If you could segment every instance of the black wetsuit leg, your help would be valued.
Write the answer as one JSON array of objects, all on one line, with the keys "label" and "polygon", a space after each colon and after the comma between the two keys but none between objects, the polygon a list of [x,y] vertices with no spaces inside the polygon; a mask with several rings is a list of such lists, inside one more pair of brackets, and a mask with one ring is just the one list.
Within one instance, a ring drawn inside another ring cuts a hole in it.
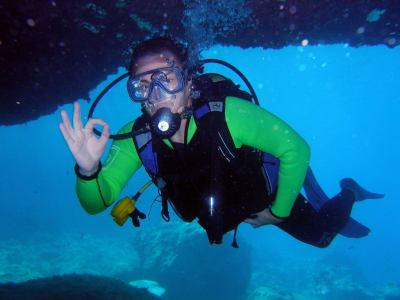
[{"label": "black wetsuit leg", "polygon": [[355,199],[353,192],[344,188],[339,194],[325,203],[318,212],[316,211],[303,195],[299,194],[292,209],[290,216],[281,223],[277,224],[277,226],[297,239],[301,241],[317,247],[324,248],[328,246],[336,235],[343,229],[350,217],[351,212]]}]

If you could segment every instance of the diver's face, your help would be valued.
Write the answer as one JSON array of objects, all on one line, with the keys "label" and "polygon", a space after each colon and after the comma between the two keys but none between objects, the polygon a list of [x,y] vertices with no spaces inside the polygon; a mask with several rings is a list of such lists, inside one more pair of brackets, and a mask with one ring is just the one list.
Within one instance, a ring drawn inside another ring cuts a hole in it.
[{"label": "diver's face", "polygon": [[[183,112],[184,108],[190,103],[189,94],[190,96],[191,80],[185,86],[185,88],[180,92],[174,94],[164,93],[161,94],[161,92],[157,86],[154,87],[154,93],[158,95],[162,95],[162,97],[159,101],[155,103],[151,103],[147,100],[144,104],[145,109],[151,116],[155,114],[157,110],[161,108],[166,107],[170,109],[172,113],[179,113]],[[159,54],[153,55],[143,56],[136,62],[135,67],[135,76],[152,70],[163,68],[171,67],[175,67],[182,71],[182,66],[173,54],[166,51]],[[148,75],[149,78],[144,78],[150,82],[151,80],[151,74]]]}]

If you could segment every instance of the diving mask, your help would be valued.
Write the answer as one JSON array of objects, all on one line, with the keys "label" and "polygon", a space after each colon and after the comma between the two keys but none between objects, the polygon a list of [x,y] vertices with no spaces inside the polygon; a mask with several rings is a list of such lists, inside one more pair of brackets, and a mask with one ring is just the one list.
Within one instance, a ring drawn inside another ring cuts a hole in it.
[{"label": "diving mask", "polygon": [[142,73],[128,79],[127,84],[128,93],[131,99],[135,102],[148,102],[153,104],[162,101],[164,98],[165,93],[172,94],[180,92],[184,89],[185,83],[184,77],[179,69],[175,67],[167,67],[152,70]]}]

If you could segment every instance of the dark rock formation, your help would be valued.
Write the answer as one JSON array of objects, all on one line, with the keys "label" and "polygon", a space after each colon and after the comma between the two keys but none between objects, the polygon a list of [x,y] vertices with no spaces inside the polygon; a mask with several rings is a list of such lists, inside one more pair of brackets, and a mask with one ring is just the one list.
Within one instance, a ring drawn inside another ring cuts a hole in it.
[{"label": "dark rock formation", "polygon": [[178,1],[98,0],[83,2],[78,0],[62,1],[53,0],[41,1],[20,0],[16,1],[3,1],[0,5],[0,76],[1,80],[0,125],[23,123],[53,112],[62,104],[70,103],[79,98],[88,99],[88,91],[92,89],[109,74],[116,72],[118,67],[127,65],[131,44],[158,31],[167,31],[172,35],[195,44],[202,48],[215,44],[233,45],[243,47],[281,48],[290,45],[300,45],[302,41],[311,45],[318,44],[347,43],[351,46],[386,44],[389,48],[397,46],[400,41],[400,3],[396,0],[369,1],[365,0],[344,1],[332,0],[312,0],[308,1],[284,0],[254,0],[250,1],[218,0]]},{"label": "dark rock formation", "polygon": [[72,275],[57,276],[32,280],[20,283],[14,283],[0,284],[0,299],[27,300],[52,300],[56,299],[61,300],[81,299],[90,300],[113,300],[117,299],[148,300],[154,300],[159,298],[147,292],[147,289],[139,289],[131,286],[121,281],[110,278],[100,276],[72,274]]}]

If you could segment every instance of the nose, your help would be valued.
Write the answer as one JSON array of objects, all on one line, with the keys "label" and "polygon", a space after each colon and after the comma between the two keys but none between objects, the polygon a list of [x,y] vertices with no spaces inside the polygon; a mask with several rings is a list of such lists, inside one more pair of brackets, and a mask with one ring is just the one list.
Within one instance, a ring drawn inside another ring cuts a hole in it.
[{"label": "nose", "polygon": [[155,91],[156,98],[158,101],[161,97],[161,92],[159,87],[157,86],[156,85],[154,89]]},{"label": "nose", "polygon": [[164,98],[164,93],[161,88],[157,85],[155,85],[152,90],[151,95],[151,99],[154,103],[162,101],[163,96]]}]

